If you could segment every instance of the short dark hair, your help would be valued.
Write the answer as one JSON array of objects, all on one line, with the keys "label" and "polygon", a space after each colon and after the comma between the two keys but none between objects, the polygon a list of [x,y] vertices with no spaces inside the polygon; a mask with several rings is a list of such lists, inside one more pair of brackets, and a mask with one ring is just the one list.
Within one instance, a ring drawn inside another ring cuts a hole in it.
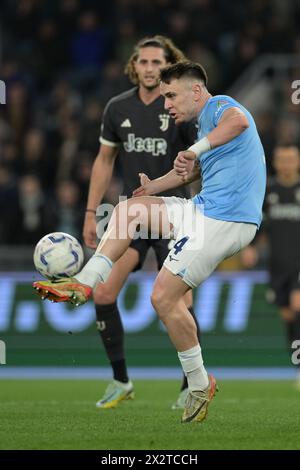
[{"label": "short dark hair", "polygon": [[179,79],[183,77],[194,78],[200,80],[207,86],[208,79],[207,74],[204,68],[201,64],[187,61],[182,61],[163,68],[160,72],[160,78],[163,83],[170,84],[171,80],[175,79]]}]

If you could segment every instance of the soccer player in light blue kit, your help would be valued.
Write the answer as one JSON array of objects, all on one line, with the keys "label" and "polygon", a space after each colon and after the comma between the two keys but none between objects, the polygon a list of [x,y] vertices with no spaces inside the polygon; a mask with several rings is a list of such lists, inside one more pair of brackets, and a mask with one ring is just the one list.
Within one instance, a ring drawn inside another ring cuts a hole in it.
[{"label": "soccer player in light blue kit", "polygon": [[[79,305],[87,301],[96,285],[107,280],[114,262],[125,252],[135,234],[151,232],[151,236],[174,236],[175,243],[155,281],[151,301],[176,348],[183,370],[187,377],[189,390],[181,422],[201,421],[206,417],[209,404],[215,394],[216,382],[213,376],[207,374],[197,336],[195,323],[183,300],[184,294],[204,281],[215,269],[222,260],[235,254],[251,242],[261,221],[266,181],[264,152],[252,117],[248,111],[236,101],[228,96],[211,96],[207,89],[207,74],[201,65],[189,62],[182,62],[164,68],[161,72],[161,93],[165,99],[165,106],[176,123],[185,122],[198,118],[199,126],[199,140],[186,151],[179,152],[174,164],[174,169],[162,177],[151,181],[145,175],[141,174],[141,185],[134,193],[134,198],[121,202],[116,206],[105,234],[94,255],[76,277],[53,283],[47,281],[35,282],[34,286],[41,297],[56,301],[67,301]],[[200,170],[202,177],[202,190],[191,200],[174,197],[156,197],[151,195],[200,179]]]}]

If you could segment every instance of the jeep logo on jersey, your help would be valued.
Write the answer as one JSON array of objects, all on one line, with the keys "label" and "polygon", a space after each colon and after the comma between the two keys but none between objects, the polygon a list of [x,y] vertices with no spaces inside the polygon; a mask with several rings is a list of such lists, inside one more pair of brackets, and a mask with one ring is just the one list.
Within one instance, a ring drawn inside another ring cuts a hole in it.
[{"label": "jeep logo on jersey", "polygon": [[160,128],[162,131],[166,131],[168,129],[169,125],[170,115],[166,114],[160,114],[159,117],[161,124]]},{"label": "jeep logo on jersey", "polygon": [[129,132],[127,142],[124,142],[124,147],[127,152],[139,152],[137,153],[143,152],[150,153],[155,156],[160,155],[166,155],[167,151],[167,143],[165,139],[161,138],[154,138],[146,137],[148,138],[135,137],[135,134]]}]

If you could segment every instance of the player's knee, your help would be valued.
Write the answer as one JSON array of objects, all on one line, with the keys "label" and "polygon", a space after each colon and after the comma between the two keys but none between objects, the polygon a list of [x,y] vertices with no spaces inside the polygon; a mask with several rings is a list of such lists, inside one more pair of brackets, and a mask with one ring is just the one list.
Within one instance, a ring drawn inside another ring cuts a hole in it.
[{"label": "player's knee", "polygon": [[114,210],[114,216],[120,227],[125,227],[128,222],[132,223],[132,226],[130,226],[130,230],[134,230],[131,236],[133,236],[136,230],[136,226],[140,224],[140,225],[144,225],[147,221],[148,215],[147,211],[147,207],[139,200],[133,198],[128,200],[122,201],[118,203]]},{"label": "player's knee", "polygon": [[117,293],[115,292],[110,288],[105,285],[107,284],[100,284],[94,292],[93,297],[95,304],[104,305],[111,304],[115,302],[117,297]]},{"label": "player's knee", "polygon": [[170,299],[166,294],[166,293],[163,288],[154,288],[154,289],[151,296],[151,301],[154,308],[157,312],[160,318],[163,320],[163,317],[169,312],[173,305]]},{"label": "player's knee", "polygon": [[155,310],[158,311],[160,310],[160,307],[163,301],[163,297],[162,293],[160,289],[155,289],[152,291],[151,298],[151,302]]},{"label": "player's knee", "polygon": [[146,203],[143,197],[139,198],[132,198],[128,200],[128,214],[129,218],[133,220],[135,224],[138,224],[144,227],[148,227],[148,220],[149,216],[148,213],[149,211]]}]

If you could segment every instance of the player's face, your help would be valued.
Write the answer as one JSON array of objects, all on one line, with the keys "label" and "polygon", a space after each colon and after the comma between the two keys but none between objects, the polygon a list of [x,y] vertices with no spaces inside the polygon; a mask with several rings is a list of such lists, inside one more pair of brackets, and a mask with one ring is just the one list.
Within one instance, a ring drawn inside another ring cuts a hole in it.
[{"label": "player's face", "polygon": [[289,147],[285,147],[279,148],[275,151],[274,160],[274,167],[278,175],[284,177],[288,177],[297,176],[299,173],[300,165],[300,161],[299,152],[297,147],[291,146]]},{"label": "player's face", "polygon": [[168,84],[162,82],[160,86],[161,92],[165,99],[165,109],[167,109],[172,118],[174,118],[176,124],[189,121],[196,117],[198,113],[197,100],[198,94],[196,97],[194,86],[190,81],[182,79],[174,79]]},{"label": "player's face", "polygon": [[135,63],[135,70],[138,76],[139,84],[146,88],[150,90],[159,87],[160,69],[164,67],[168,64],[165,58],[163,49],[158,47],[144,47],[139,50],[139,54]]}]

